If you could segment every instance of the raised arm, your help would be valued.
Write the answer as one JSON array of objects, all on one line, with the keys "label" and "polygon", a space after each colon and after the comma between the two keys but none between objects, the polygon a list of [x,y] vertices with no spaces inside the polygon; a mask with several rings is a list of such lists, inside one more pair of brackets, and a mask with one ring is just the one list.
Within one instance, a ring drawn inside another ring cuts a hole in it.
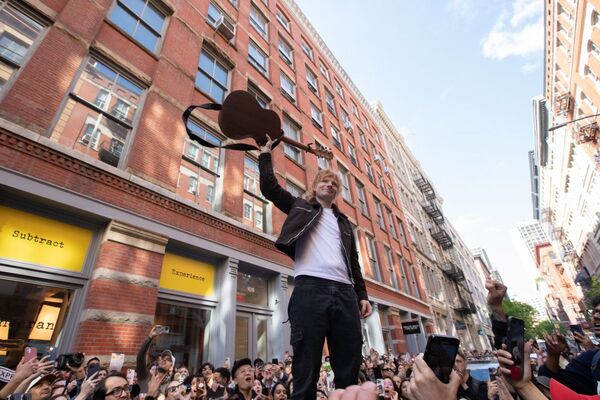
[{"label": "raised arm", "polygon": [[276,207],[286,214],[289,213],[296,198],[281,186],[278,182],[273,170],[272,157],[272,140],[270,139],[262,146],[260,148],[261,153],[259,157],[260,185],[261,192],[265,198],[272,202]]}]

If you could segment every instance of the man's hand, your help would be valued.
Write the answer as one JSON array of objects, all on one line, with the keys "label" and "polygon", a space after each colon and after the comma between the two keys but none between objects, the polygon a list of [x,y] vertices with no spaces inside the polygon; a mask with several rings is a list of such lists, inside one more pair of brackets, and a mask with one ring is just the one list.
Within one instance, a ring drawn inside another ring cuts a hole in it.
[{"label": "man's hand", "polygon": [[409,388],[409,399],[414,400],[453,399],[457,397],[456,396],[461,379],[455,371],[451,372],[449,384],[445,384],[439,380],[423,359],[423,355],[419,355],[415,360],[413,367],[413,379],[410,380]]},{"label": "man's hand", "polygon": [[264,144],[260,143],[257,142],[258,147],[259,145],[260,153],[271,153],[272,149],[273,141],[269,135],[267,133],[266,135],[267,140]]},{"label": "man's hand", "polygon": [[350,386],[345,389],[339,389],[332,392],[329,397],[329,400],[377,400],[376,385],[372,382],[366,382],[358,387],[358,385]]},{"label": "man's hand", "polygon": [[488,400],[494,400],[495,396],[499,394],[499,390],[498,383],[495,381],[488,381],[487,384],[487,392]]},{"label": "man's hand", "polygon": [[98,371],[92,375],[83,382],[81,386],[80,392],[78,396],[79,397],[83,399],[87,398],[89,395],[93,394],[95,390],[97,385],[100,381],[100,379],[96,377],[99,373],[99,371]]},{"label": "man's hand", "polygon": [[581,333],[577,332],[573,332],[573,335],[576,341],[581,344],[584,349],[587,350],[594,350],[597,348],[592,342],[590,338],[586,335],[582,335]]},{"label": "man's hand", "polygon": [[557,332],[557,333],[551,335],[544,332],[544,339],[545,339],[548,356],[559,357],[566,350],[567,346],[566,340],[565,340],[564,336]]},{"label": "man's hand", "polygon": [[361,318],[365,318],[369,317],[372,313],[372,307],[369,301],[367,300],[360,300],[360,310]]},{"label": "man's hand", "polygon": [[531,348],[531,343],[527,342],[524,346],[524,352],[523,359],[525,359],[522,379],[518,381],[510,378],[511,372],[510,367],[514,365],[514,361],[512,359],[512,354],[507,350],[507,346],[504,344],[502,350],[497,350],[496,355],[499,365],[498,370],[504,375],[504,379],[517,390],[521,389],[527,385],[531,380],[532,375],[531,370],[531,365],[529,361]]},{"label": "man's hand", "polygon": [[158,396],[158,392],[162,381],[165,375],[165,373],[159,373],[157,372],[153,374],[152,375],[148,383],[148,389],[147,394],[151,396],[156,398]]},{"label": "man's hand", "polygon": [[13,379],[19,381],[19,382],[34,374],[37,370],[38,365],[38,361],[35,357],[26,362],[22,358],[16,368],[15,374]]},{"label": "man's hand", "polygon": [[493,280],[488,279],[485,283],[485,286],[488,291],[487,302],[489,308],[492,313],[493,318],[500,321],[505,321],[506,319],[502,306],[502,301],[506,294],[507,287],[501,283]]}]

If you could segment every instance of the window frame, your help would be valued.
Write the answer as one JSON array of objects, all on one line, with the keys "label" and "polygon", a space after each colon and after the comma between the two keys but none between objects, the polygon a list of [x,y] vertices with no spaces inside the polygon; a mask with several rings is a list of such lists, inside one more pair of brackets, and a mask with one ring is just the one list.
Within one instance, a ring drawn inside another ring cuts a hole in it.
[{"label": "window frame", "polygon": [[[201,50],[196,70],[196,74],[194,82],[194,87],[209,98],[218,103],[222,103],[223,100],[226,97],[230,90],[231,81],[230,77],[232,69],[214,52],[208,47],[204,46]],[[215,66],[214,65],[212,73],[213,75],[217,64],[227,71],[227,82],[224,88],[214,77],[201,69],[201,58],[203,54],[207,55],[213,58]],[[213,97],[211,93],[206,92],[196,84],[197,79],[199,73],[206,75],[211,82],[211,87],[216,82],[217,86],[221,87],[224,91],[223,95],[223,99],[219,100]]]},{"label": "window frame", "polygon": [[[157,55],[161,53],[164,40],[164,36],[167,30],[168,20],[173,11],[162,3],[154,0],[145,0],[144,7],[142,14],[144,13],[146,7],[150,4],[164,17],[163,23],[160,32],[156,31],[150,24],[142,19],[142,17],[137,15],[134,10],[130,9],[122,0],[116,0],[111,7],[106,19],[134,42],[151,53]],[[121,9],[131,17],[137,20],[135,29],[133,34],[130,34],[116,22],[112,20],[112,15],[120,4],[121,5]],[[133,36],[141,22],[145,28],[158,35],[155,49],[150,49],[147,47],[140,41]]]},{"label": "window frame", "polygon": [[[250,10],[248,16],[249,20],[249,24],[252,26],[255,31],[259,33],[261,37],[268,41],[269,39],[269,24],[270,22],[266,15],[257,7],[253,4],[250,4]],[[263,18],[265,22],[264,33],[263,29],[256,25],[260,24],[253,18],[253,10],[256,11],[258,16]]]},{"label": "window frame", "polygon": [[[279,37],[278,46],[278,51],[280,58],[282,58],[284,62],[288,65],[293,68],[294,64],[294,50],[292,45],[280,35]],[[283,50],[282,52],[282,47],[287,47],[289,50],[289,57]]]},{"label": "window frame", "polygon": [[350,182],[348,176],[349,172],[347,168],[341,164],[338,163],[338,168],[340,176],[341,185],[342,193],[342,198],[349,203],[352,204],[353,200],[352,198],[352,194],[350,186]]},{"label": "window frame", "polygon": [[[280,89],[283,95],[290,101],[294,104],[296,104],[297,100],[296,96],[297,90],[295,82],[290,78],[284,72],[280,70]],[[285,81],[284,80],[290,83],[292,88],[293,93],[289,93],[284,87],[282,81]]]},{"label": "window frame", "polygon": [[[269,55],[265,53],[259,45],[254,41],[251,38],[248,42],[248,57],[247,59],[249,63],[263,75],[267,77],[269,76]],[[250,50],[252,47],[259,55],[264,57],[265,66],[261,65],[261,64],[252,54]]]}]

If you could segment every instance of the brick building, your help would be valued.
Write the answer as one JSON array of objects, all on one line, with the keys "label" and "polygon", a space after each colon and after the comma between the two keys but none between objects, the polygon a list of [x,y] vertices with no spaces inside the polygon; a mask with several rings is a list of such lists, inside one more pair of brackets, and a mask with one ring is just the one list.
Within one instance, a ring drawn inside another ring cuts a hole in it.
[{"label": "brick building", "polygon": [[[338,204],[355,225],[367,288],[376,313],[363,323],[367,349],[420,352],[424,349],[425,333],[434,330],[430,310],[411,246],[405,241],[404,221],[374,112],[295,3],[290,0],[97,0],[13,0],[0,2],[0,295],[4,306],[0,320],[0,364],[14,367],[24,346],[58,345],[60,351],[77,350],[107,360],[112,352],[123,352],[129,364],[153,323],[170,326],[171,333],[160,337],[160,346],[171,346],[178,360],[193,369],[207,359],[219,364],[227,357],[280,357],[290,348],[286,306],[293,287],[292,262],[272,245],[285,216],[263,199],[258,188],[257,154],[203,148],[187,139],[181,115],[188,105],[222,101],[227,92],[241,89],[250,91],[262,105],[279,113],[285,134],[304,143],[314,142],[334,149],[331,163],[284,144],[274,152],[276,174],[285,188],[301,196],[319,169],[329,165],[341,173],[343,186]],[[195,112],[188,128],[212,143],[223,143],[214,112]],[[403,334],[401,322],[418,323],[419,333]]]}]

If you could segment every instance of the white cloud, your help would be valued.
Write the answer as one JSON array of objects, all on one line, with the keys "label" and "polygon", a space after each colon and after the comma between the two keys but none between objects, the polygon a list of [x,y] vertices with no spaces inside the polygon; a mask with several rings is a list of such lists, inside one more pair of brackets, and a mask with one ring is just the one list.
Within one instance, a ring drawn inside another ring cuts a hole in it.
[{"label": "white cloud", "polygon": [[521,66],[521,70],[525,73],[529,73],[534,71],[538,69],[539,65],[538,63],[527,63]]},{"label": "white cloud", "polygon": [[544,42],[543,19],[543,3],[538,0],[513,0],[511,12],[504,12],[499,15],[492,30],[481,40],[483,56],[490,59],[501,60],[510,56],[526,56],[539,51],[543,49]]}]

